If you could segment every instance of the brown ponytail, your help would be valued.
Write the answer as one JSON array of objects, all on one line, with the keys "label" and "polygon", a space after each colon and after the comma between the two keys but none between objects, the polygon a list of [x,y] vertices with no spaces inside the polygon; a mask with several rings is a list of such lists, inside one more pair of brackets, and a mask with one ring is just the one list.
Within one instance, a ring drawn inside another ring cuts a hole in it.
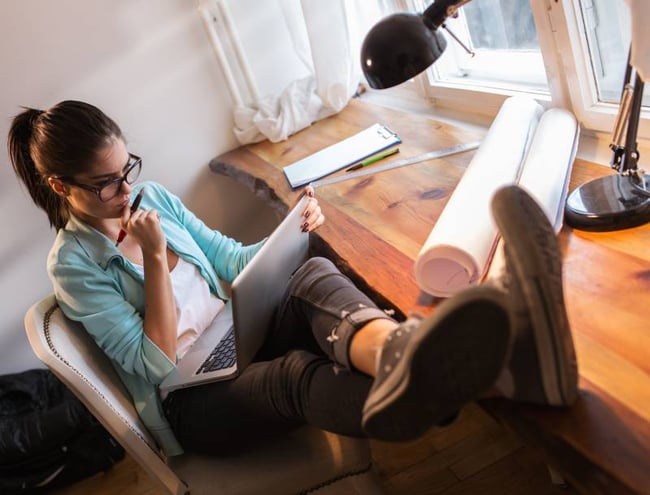
[{"label": "brown ponytail", "polygon": [[30,153],[30,146],[36,120],[44,113],[39,110],[29,108],[15,117],[9,132],[8,143],[8,149],[14,171],[25,185],[35,204],[47,213],[51,225],[58,230],[66,223],[68,215],[65,201],[56,194],[45,181],[44,177],[39,173]]},{"label": "brown ponytail", "polygon": [[47,182],[47,177],[71,177],[84,171],[96,158],[98,153],[113,140],[122,138],[122,133],[117,124],[96,107],[79,101],[64,101],[45,111],[28,108],[14,118],[9,132],[7,144],[14,171],[26,187],[35,204],[46,212],[51,225],[58,230],[66,225],[69,215],[67,202],[53,191]]}]

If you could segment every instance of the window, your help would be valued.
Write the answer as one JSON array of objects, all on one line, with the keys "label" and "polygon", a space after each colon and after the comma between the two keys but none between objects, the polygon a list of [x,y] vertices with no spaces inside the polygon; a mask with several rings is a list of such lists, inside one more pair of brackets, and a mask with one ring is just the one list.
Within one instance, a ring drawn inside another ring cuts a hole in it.
[{"label": "window", "polygon": [[[449,19],[445,24],[448,29],[448,49],[432,69],[433,82],[467,85],[473,85],[477,87],[498,88],[543,93],[548,93],[548,85],[529,0],[476,0],[460,9],[458,17]],[[453,41],[453,35],[459,39],[461,43]],[[470,55],[460,43],[464,45],[470,50]]]},{"label": "window", "polygon": [[629,16],[622,2],[616,2],[597,0],[580,0],[581,12],[591,64],[592,73],[595,79],[599,101],[603,102],[618,103],[626,64],[626,54],[630,42],[630,38],[625,26],[629,26]]},{"label": "window", "polygon": [[[567,68],[568,92],[572,108],[585,128],[611,134],[620,99],[630,42],[630,16],[626,3],[622,1],[614,2],[610,0],[564,0],[555,11],[555,23],[562,28],[557,30],[556,37],[558,41],[558,57]],[[639,137],[650,137],[650,126],[646,115],[642,114],[642,118],[639,127]],[[647,96],[643,101],[646,106],[649,102]]]},{"label": "window", "polygon": [[[414,80],[417,90],[436,106],[494,116],[507,96],[523,92],[536,97],[543,105],[569,108],[575,113],[584,128],[610,134],[618,108],[630,43],[630,15],[625,1],[599,0],[474,0],[461,8],[457,18],[446,21],[446,26],[475,56],[470,54],[446,32],[448,48],[440,59],[425,73]],[[430,0],[400,0],[399,4],[406,4],[414,11],[421,12],[431,4]],[[650,127],[645,110],[639,128],[639,137],[650,137]],[[643,105],[650,105],[650,95],[645,95]]]},{"label": "window", "polygon": [[[627,55],[630,44],[630,14],[624,3],[605,0],[580,0],[582,19],[584,25],[592,73],[596,83],[598,101],[608,103],[618,103],[620,99],[627,61]],[[650,105],[650,95],[644,95],[644,106]]]}]

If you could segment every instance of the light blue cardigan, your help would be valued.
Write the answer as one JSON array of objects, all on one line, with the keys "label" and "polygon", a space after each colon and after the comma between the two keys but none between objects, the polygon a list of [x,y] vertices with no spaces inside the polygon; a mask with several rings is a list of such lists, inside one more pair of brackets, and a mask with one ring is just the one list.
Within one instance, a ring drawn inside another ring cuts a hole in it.
[{"label": "light blue cardigan", "polygon": [[[64,228],[59,230],[48,258],[47,267],[57,301],[68,318],[81,322],[103,351],[107,354],[131,395],[139,415],[166,455],[177,455],[183,452],[163,414],[157,386],[176,365],[143,333],[143,320],[145,306],[143,278],[128,259],[115,247],[115,241],[76,218],[72,216]],[[181,201],[159,184],[147,182],[133,187],[133,197],[144,186],[146,190],[140,208],[157,210],[160,215],[162,228],[170,248],[185,260],[197,266],[213,293],[223,299],[228,298],[222,281],[230,283],[261,247],[263,241],[248,247],[209,228],[183,205]]]}]

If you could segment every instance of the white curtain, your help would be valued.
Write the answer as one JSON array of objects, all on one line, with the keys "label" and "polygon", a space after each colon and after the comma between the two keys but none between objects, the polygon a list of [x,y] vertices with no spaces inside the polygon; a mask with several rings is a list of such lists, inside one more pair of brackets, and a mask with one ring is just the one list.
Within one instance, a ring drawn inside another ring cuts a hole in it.
[{"label": "white curtain", "polygon": [[364,24],[378,17],[377,6],[372,6],[372,15],[358,10],[368,8],[363,0],[264,0],[200,0],[198,5],[228,84],[234,105],[235,134],[240,143],[245,144],[267,139],[277,142],[323,118],[342,110],[354,94],[362,77],[359,60],[360,38],[365,29]]}]

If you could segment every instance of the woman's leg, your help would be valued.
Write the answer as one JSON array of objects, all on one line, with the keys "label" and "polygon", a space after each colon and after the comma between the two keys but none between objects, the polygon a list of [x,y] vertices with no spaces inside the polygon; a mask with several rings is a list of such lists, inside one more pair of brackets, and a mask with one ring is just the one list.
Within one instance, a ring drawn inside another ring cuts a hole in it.
[{"label": "woman's leg", "polygon": [[[235,446],[243,446],[271,434],[277,434],[305,423],[333,432],[350,436],[365,436],[361,426],[362,411],[373,379],[360,371],[364,358],[368,372],[374,371],[376,353],[388,332],[397,326],[396,322],[382,311],[328,260],[313,257],[297,270],[289,283],[284,301],[276,316],[276,322],[256,360],[237,379],[174,391],[165,402],[165,412],[181,444],[188,450],[210,453],[229,452]],[[357,351],[361,358],[352,357],[351,364],[349,354],[372,345],[373,352]]]},{"label": "woman's leg", "polygon": [[365,436],[361,426],[361,412],[372,383],[370,378],[361,373],[333,367],[330,360],[303,350],[293,350],[278,358],[249,365],[240,376],[232,380],[213,383],[172,392],[163,403],[165,413],[178,439],[186,450],[214,455],[229,454],[235,449],[244,449],[266,438],[281,434],[302,424],[307,423],[328,431],[350,436]]},{"label": "woman's leg", "polygon": [[380,310],[326,259],[313,257],[298,270],[290,282],[270,340],[277,345],[290,345],[296,335],[318,345],[321,351],[341,369],[360,371],[373,378],[373,384],[366,398],[362,413],[362,425],[365,432],[375,438],[400,441],[416,438],[433,425],[448,423],[465,403],[476,398],[492,386],[502,368],[509,341],[509,315],[504,293],[492,287],[475,287],[442,304],[433,316],[424,320],[412,319],[399,324]]},{"label": "woman's leg", "polygon": [[376,355],[388,334],[398,326],[397,322],[380,309],[327,259],[316,257],[310,259],[299,268],[289,282],[283,303],[277,313],[274,327],[261,354],[263,358],[275,357],[291,349],[300,348],[325,355],[340,367],[359,370],[369,375],[375,375]]},{"label": "woman's leg", "polygon": [[[166,413],[181,443],[189,450],[218,453],[305,422],[341,434],[402,441],[417,437],[433,425],[449,419],[465,402],[474,399],[493,383],[503,364],[509,336],[508,314],[502,293],[493,288],[475,287],[441,305],[433,316],[422,321],[410,320],[399,325],[380,310],[327,260],[314,258],[301,267],[290,282],[285,301],[278,313],[277,322],[261,355],[284,355],[268,361],[253,363],[236,380],[173,392],[165,403]],[[361,367],[354,357],[358,350],[369,363],[378,364],[375,380],[354,368]],[[289,350],[296,346],[316,350],[318,354],[303,350]]]}]

